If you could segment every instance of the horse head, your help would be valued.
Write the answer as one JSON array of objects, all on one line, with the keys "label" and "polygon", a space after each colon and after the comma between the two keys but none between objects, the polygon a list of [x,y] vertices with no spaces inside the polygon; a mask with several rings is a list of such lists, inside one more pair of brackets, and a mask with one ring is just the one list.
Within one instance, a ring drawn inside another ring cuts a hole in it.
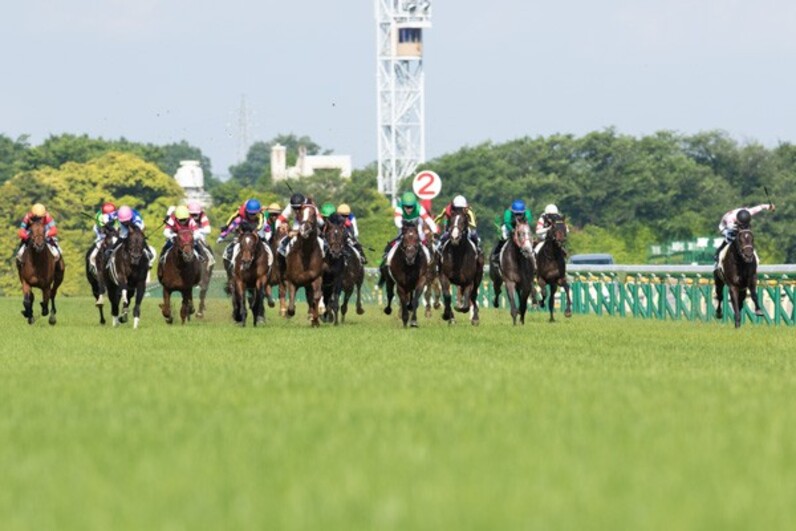
[{"label": "horse head", "polygon": [[550,228],[546,234],[545,238],[560,247],[564,246],[566,242],[568,231],[565,218],[557,214],[552,214],[549,218]]},{"label": "horse head", "polygon": [[755,261],[754,238],[751,229],[739,229],[735,244],[737,247],[737,251],[745,263],[751,263]]},{"label": "horse head", "polygon": [[342,226],[332,223],[326,223],[324,233],[327,242],[329,246],[329,252],[332,258],[337,259],[341,256],[345,247],[345,233]]},{"label": "horse head", "polygon": [[32,222],[30,226],[31,233],[29,239],[29,243],[37,253],[42,251],[45,247],[46,243],[46,233],[43,221],[39,218]]},{"label": "horse head", "polygon": [[137,225],[131,225],[129,229],[129,233],[125,243],[132,264],[138,265],[144,253],[145,242],[145,238],[143,233]]},{"label": "horse head", "polygon": [[309,239],[314,237],[317,233],[317,215],[316,206],[309,204],[302,206],[299,212],[298,218],[300,222],[299,235],[302,239]]},{"label": "horse head", "polygon": [[409,222],[411,223],[404,223],[402,229],[401,248],[405,257],[406,264],[412,266],[414,264],[420,250],[421,241],[418,229],[416,224]]},{"label": "horse head", "polygon": [[516,220],[512,236],[514,243],[520,250],[525,257],[530,259],[533,253],[533,246],[530,225],[524,220]]},{"label": "horse head", "polygon": [[177,234],[177,245],[184,261],[189,263],[192,262],[195,256],[194,251],[194,242],[193,231],[188,228],[179,228]]},{"label": "horse head", "polygon": [[249,230],[247,231],[242,231],[238,239],[239,247],[239,253],[241,269],[248,270],[254,261],[257,255],[259,237],[254,231]]},{"label": "horse head", "polygon": [[450,225],[451,226],[450,233],[450,240],[453,245],[458,245],[461,240],[463,235],[467,232],[468,226],[468,221],[466,213],[462,212],[455,212],[451,218]]}]

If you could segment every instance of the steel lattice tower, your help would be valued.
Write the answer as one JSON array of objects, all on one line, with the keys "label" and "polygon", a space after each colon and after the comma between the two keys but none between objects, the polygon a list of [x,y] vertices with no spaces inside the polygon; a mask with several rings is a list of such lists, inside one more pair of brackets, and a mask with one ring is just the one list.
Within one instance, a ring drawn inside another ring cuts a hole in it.
[{"label": "steel lattice tower", "polygon": [[394,203],[403,180],[413,174],[419,164],[425,161],[425,119],[422,33],[424,28],[431,28],[431,2],[410,0],[375,0],[376,6],[377,40],[377,129],[378,151],[378,191],[391,197]]}]

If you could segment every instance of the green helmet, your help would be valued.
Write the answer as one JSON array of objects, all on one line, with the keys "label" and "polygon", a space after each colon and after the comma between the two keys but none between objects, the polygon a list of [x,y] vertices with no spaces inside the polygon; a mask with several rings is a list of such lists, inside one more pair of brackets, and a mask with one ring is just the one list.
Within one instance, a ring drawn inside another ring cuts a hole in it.
[{"label": "green helmet", "polygon": [[336,209],[334,205],[329,202],[327,202],[322,205],[321,210],[321,214],[323,217],[327,217],[335,213]]},{"label": "green helmet", "polygon": [[401,199],[401,206],[417,206],[417,198],[413,192],[407,191],[402,194]]}]

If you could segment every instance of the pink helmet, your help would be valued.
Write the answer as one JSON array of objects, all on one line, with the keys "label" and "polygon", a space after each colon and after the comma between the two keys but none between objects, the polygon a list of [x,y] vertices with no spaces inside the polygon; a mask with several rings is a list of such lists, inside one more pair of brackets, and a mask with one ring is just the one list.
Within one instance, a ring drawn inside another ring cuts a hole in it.
[{"label": "pink helmet", "polygon": [[118,210],[118,220],[121,222],[129,222],[133,216],[133,212],[130,206],[122,205]]},{"label": "pink helmet", "polygon": [[188,202],[187,207],[191,215],[197,215],[201,213],[202,211],[202,206],[199,202],[194,200],[195,201],[192,201]]}]

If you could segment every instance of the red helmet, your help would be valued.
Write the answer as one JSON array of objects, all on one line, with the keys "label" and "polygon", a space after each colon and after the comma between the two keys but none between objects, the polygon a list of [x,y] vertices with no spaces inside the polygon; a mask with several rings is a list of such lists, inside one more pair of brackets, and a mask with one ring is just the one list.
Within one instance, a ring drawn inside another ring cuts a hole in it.
[{"label": "red helmet", "polygon": [[102,214],[108,214],[112,213],[117,210],[116,209],[115,205],[113,203],[107,202],[102,205],[101,210]]}]

